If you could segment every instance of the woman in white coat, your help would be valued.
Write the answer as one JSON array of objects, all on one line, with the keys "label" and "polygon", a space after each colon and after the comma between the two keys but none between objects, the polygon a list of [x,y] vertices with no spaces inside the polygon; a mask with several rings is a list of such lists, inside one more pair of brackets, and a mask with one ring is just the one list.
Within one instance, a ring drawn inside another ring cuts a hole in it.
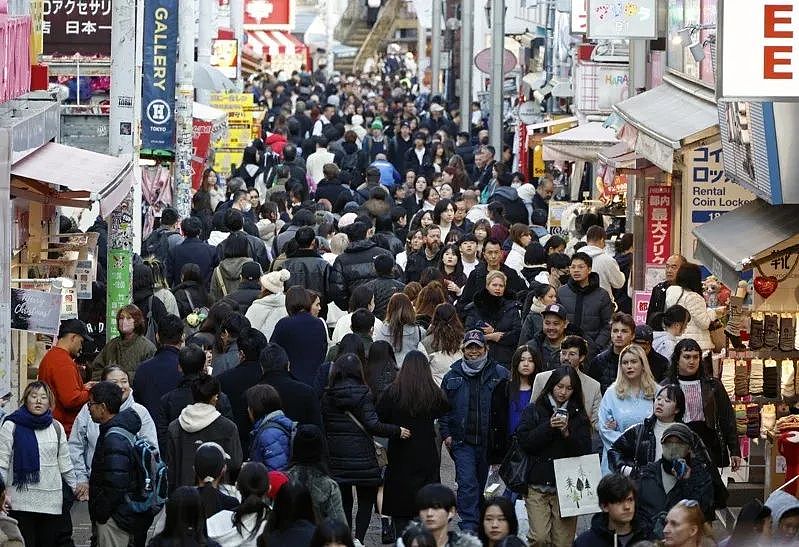
[{"label": "woman in white coat", "polygon": [[532,236],[529,226],[517,222],[510,227],[509,235],[512,242],[512,247],[504,261],[504,265],[514,270],[522,277],[522,270],[525,266],[525,259],[526,247],[532,242]]},{"label": "woman in white coat", "polygon": [[61,515],[64,502],[63,480],[75,492],[76,483],[68,448],[66,434],[61,423],[53,419],[51,409],[55,400],[51,389],[45,382],[36,381],[29,384],[24,391],[20,408],[7,417],[0,428],[0,474],[8,486],[7,494],[13,509],[8,515],[17,520],[27,547],[49,547],[56,545],[58,533],[64,526],[62,519],[71,517]]},{"label": "woman in white coat", "polygon": [[249,320],[252,327],[258,329],[266,336],[267,340],[271,339],[275,326],[280,319],[288,316],[285,304],[285,297],[284,290],[285,282],[289,280],[290,274],[289,270],[282,269],[263,275],[260,280],[263,290],[260,298],[256,299],[247,310],[245,317]]},{"label": "woman in white coat", "polygon": [[[82,407],[76,418],[69,436],[69,450],[77,481],[77,496],[80,501],[87,499],[89,478],[91,471],[91,466],[99,433],[99,425],[91,419],[88,404]],[[117,365],[108,365],[102,370],[101,381],[109,381],[119,386],[122,390],[122,404],[120,411],[131,408],[139,415],[142,425],[138,434],[158,449],[158,442],[156,428],[153,420],[145,407],[135,402],[127,373]]]},{"label": "woman in white coat", "polygon": [[685,308],[690,315],[690,320],[680,339],[690,338],[695,340],[703,351],[713,349],[714,345],[710,337],[709,326],[712,321],[723,316],[726,310],[724,306],[714,309],[708,307],[702,293],[702,286],[701,271],[698,265],[691,263],[684,263],[679,269],[675,277],[675,282],[666,290],[665,309],[677,304]]}]

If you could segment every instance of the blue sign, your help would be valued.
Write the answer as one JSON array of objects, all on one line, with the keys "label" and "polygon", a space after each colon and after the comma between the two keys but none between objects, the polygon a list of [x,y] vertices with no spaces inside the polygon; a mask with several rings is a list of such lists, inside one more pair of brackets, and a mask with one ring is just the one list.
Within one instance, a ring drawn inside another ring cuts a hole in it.
[{"label": "blue sign", "polygon": [[175,90],[178,28],[178,0],[147,0],[144,5],[142,84],[142,148],[148,148],[174,151],[175,133]]}]

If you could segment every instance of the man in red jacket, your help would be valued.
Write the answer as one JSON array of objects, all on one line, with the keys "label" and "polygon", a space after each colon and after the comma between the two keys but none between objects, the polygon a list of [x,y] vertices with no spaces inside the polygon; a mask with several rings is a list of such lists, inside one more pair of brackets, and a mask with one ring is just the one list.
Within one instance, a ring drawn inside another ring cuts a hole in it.
[{"label": "man in red jacket", "polygon": [[53,391],[56,401],[53,415],[63,426],[68,437],[74,421],[79,411],[89,398],[89,390],[96,382],[83,383],[73,357],[79,354],[84,340],[91,340],[85,323],[77,319],[70,319],[61,322],[57,343],[45,355],[39,367],[38,379],[47,383]]}]

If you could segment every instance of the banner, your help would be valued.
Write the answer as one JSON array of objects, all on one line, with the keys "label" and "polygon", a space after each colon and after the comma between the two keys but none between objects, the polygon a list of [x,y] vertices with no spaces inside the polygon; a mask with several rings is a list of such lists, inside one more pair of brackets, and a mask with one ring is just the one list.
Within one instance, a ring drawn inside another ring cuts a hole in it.
[{"label": "banner", "polygon": [[192,171],[192,187],[196,190],[200,188],[202,176],[205,169],[208,152],[210,147],[213,122],[195,118],[193,120],[193,151],[191,163]]},{"label": "banner", "polygon": [[592,39],[599,39],[642,38],[653,39],[657,37],[657,0],[588,0],[587,36]]},{"label": "banner", "polygon": [[144,3],[144,25],[142,79],[142,148],[158,149],[174,151],[175,131],[175,122],[174,118],[178,23],[178,5],[176,0],[153,0]]},{"label": "banner", "polygon": [[11,288],[11,328],[24,331],[33,332],[54,336],[58,335],[61,320],[62,298],[61,293],[53,293],[37,290],[17,289]]},{"label": "banner", "polygon": [[600,511],[599,502],[596,489],[602,477],[598,453],[583,456],[559,459],[553,461],[560,513],[561,518],[573,516],[592,514]]},{"label": "banner", "polygon": [[633,315],[636,325],[641,325],[646,324],[648,308],[651,297],[651,291],[634,291],[633,302]]},{"label": "banner", "polygon": [[646,219],[647,227],[646,250],[646,264],[664,264],[671,254],[672,206],[671,186],[663,185],[650,185],[647,192],[647,200]]}]

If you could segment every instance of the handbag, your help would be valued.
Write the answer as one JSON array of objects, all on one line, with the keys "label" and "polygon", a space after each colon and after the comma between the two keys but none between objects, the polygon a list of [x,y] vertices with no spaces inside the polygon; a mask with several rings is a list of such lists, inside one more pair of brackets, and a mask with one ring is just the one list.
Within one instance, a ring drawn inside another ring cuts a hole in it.
[{"label": "handbag", "polygon": [[716,319],[710,323],[708,328],[711,340],[713,344],[713,352],[718,353],[726,347],[727,336],[725,332],[724,326],[720,320]]},{"label": "handbag", "polygon": [[528,478],[530,463],[530,456],[521,447],[516,436],[513,436],[510,447],[505,456],[499,468],[498,473],[508,489],[518,494],[526,495],[528,491]]},{"label": "handbag", "polygon": [[367,437],[372,441],[375,450],[375,454],[378,466],[382,468],[388,465],[388,461],[387,450],[380,443],[376,442],[361,423],[350,411],[346,411],[345,413]]}]

